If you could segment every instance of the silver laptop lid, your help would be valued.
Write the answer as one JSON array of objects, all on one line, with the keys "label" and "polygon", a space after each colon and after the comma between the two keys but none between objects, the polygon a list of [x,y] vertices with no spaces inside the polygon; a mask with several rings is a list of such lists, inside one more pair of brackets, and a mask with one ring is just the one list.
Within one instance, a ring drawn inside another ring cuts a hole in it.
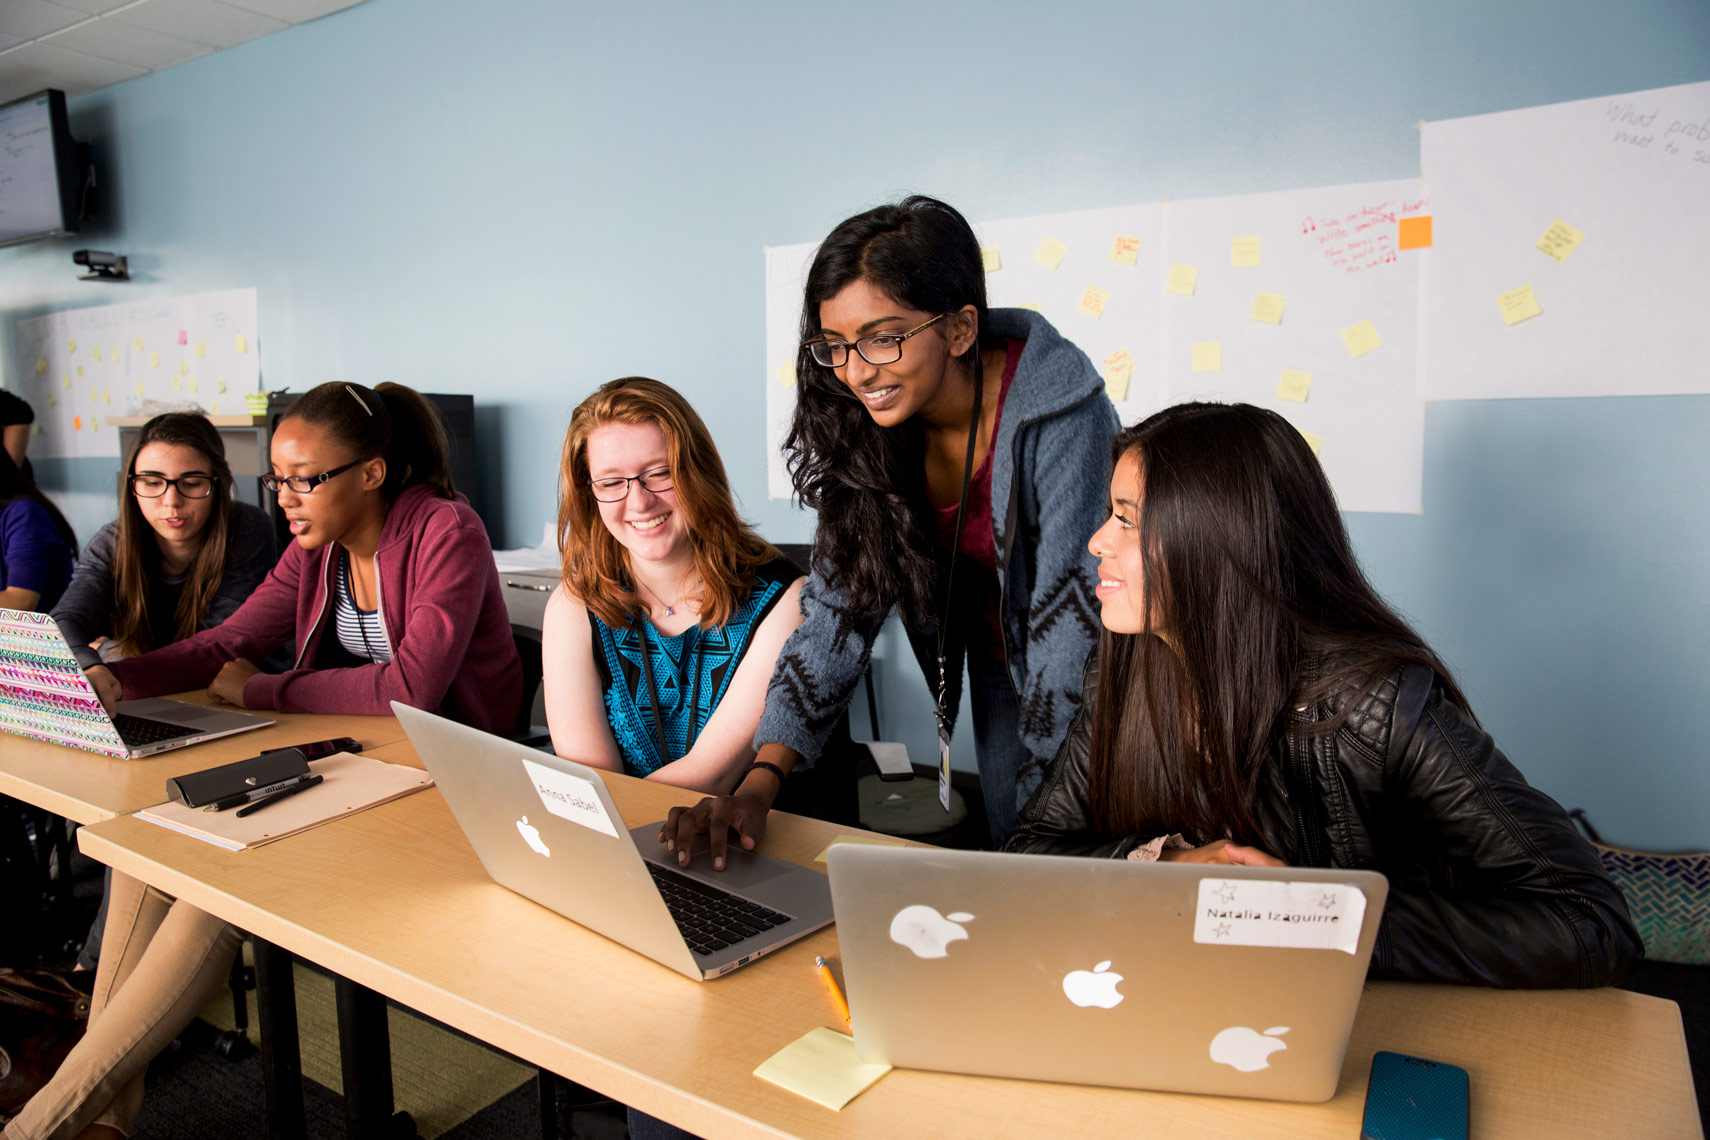
[{"label": "silver laptop lid", "polygon": [[838,844],[827,855],[856,1051],[865,1059],[901,1066],[1009,1077],[1275,1099],[1324,1101],[1334,1094],[1388,887],[1382,874],[1297,868],[1249,868]]}]

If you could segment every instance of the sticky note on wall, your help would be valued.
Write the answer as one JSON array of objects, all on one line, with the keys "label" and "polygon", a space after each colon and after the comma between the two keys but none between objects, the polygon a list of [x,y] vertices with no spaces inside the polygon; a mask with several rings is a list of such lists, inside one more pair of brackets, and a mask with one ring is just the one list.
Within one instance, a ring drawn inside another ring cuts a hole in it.
[{"label": "sticky note on wall", "polygon": [[1000,248],[996,245],[982,246],[980,250],[984,272],[989,273],[999,270],[1002,266]]},{"label": "sticky note on wall", "polygon": [[1261,292],[1256,295],[1250,314],[1251,319],[1280,326],[1286,302],[1285,295]]},{"label": "sticky note on wall", "polygon": [[1129,349],[1124,345],[1104,358],[1103,362],[1106,391],[1112,401],[1119,402],[1127,398],[1130,382],[1136,366]]},{"label": "sticky note on wall", "polygon": [[1319,455],[1324,441],[1323,437],[1307,431],[1297,428],[1301,435],[1305,440],[1312,452],[1315,456]]},{"label": "sticky note on wall", "polygon": [[1186,296],[1194,295],[1196,287],[1198,270],[1196,266],[1182,265],[1171,265],[1165,286],[1165,293]]},{"label": "sticky note on wall", "polygon": [[1405,250],[1431,248],[1433,231],[1432,216],[1424,215],[1400,219],[1398,223],[1398,249]]},{"label": "sticky note on wall", "polygon": [[1276,392],[1278,398],[1301,403],[1307,402],[1311,381],[1311,374],[1303,371],[1283,370]]},{"label": "sticky note on wall", "polygon": [[1077,306],[1077,310],[1086,315],[1095,319],[1101,317],[1110,297],[1109,292],[1089,283],[1085,288]]},{"label": "sticky note on wall", "polygon": [[1511,326],[1542,314],[1542,310],[1530,284],[1501,294],[1498,298],[1499,309],[1506,324]]},{"label": "sticky note on wall", "polygon": [[1067,246],[1053,237],[1047,236],[1042,242],[1034,254],[1035,260],[1047,268],[1054,270],[1058,268],[1067,252]]},{"label": "sticky note on wall", "polygon": [[1383,343],[1371,321],[1367,319],[1342,330],[1340,336],[1352,358],[1358,359],[1378,347]]},{"label": "sticky note on wall", "polygon": [[1108,260],[1114,263],[1132,266],[1137,265],[1141,238],[1137,236],[1118,234],[1114,239],[1112,248]]},{"label": "sticky note on wall", "polygon": [[1557,218],[1535,245],[1536,248],[1559,262],[1565,262],[1584,239],[1585,233]]},{"label": "sticky note on wall", "polygon": [[775,369],[774,376],[778,383],[787,390],[792,389],[797,381],[796,367],[793,361],[786,360]]},{"label": "sticky note on wall", "polygon": [[1231,267],[1256,267],[1262,264],[1262,237],[1257,235],[1235,237],[1231,240],[1230,263]]},{"label": "sticky note on wall", "polygon": [[1221,342],[1197,342],[1192,345],[1192,371],[1198,372],[1221,371]]}]

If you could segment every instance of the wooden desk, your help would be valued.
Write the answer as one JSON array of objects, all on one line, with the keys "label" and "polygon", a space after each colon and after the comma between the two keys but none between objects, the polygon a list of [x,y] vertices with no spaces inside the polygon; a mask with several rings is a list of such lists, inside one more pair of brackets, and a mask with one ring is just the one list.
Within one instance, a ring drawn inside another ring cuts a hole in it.
[{"label": "wooden desk", "polygon": [[[1619,990],[1529,993],[1371,983],[1360,1010],[1337,1097],[1323,1105],[1282,1104],[896,1071],[836,1114],[751,1076],[757,1063],[815,1026],[837,1024],[813,969],[814,954],[837,955],[834,927],[712,983],[694,983],[490,882],[435,788],[252,852],[230,853],[127,816],[81,830],[85,852],[372,989],[540,1066],[708,1137],[1076,1136],[1357,1137],[1372,1052],[1389,1048],[1462,1064],[1472,1075],[1472,1131],[1482,1137],[1702,1137],[1679,1014],[1675,1004]],[[843,828],[776,815],[763,846],[771,854],[807,864]],[[631,826],[662,818],[669,806],[695,797],[655,783],[610,777],[611,790]],[[411,752],[406,742],[375,752],[396,761]]]},{"label": "wooden desk", "polygon": [[[276,720],[275,725],[136,760],[120,760],[85,751],[0,733],[0,792],[85,825],[163,802],[167,797],[165,785],[167,779],[255,756],[260,751],[342,736],[354,737],[369,749],[405,739],[395,716],[291,714],[258,710],[256,714]],[[203,690],[179,694],[174,699],[202,705],[214,704]]]}]

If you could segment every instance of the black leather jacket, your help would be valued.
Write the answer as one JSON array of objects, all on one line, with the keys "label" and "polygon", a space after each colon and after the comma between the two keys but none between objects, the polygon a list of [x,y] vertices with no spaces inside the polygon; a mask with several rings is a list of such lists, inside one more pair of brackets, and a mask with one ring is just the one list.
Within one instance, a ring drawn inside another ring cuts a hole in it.
[{"label": "black leather jacket", "polygon": [[[1291,865],[1378,870],[1389,879],[1389,894],[1370,968],[1371,977],[1523,988],[1591,987],[1616,983],[1644,952],[1621,895],[1559,805],[1529,785],[1482,730],[1442,694],[1430,669],[1408,666],[1364,697],[1334,734],[1288,734],[1264,766],[1259,813],[1264,848]],[[1088,763],[1098,673],[1095,656],[1084,674],[1082,708],[1054,762],[1005,845],[1007,851],[1122,857],[1152,836],[1113,838],[1097,834],[1088,813]],[[1359,695],[1351,690],[1309,712],[1324,721]],[[1308,803],[1290,802],[1290,786],[1313,789]]]}]

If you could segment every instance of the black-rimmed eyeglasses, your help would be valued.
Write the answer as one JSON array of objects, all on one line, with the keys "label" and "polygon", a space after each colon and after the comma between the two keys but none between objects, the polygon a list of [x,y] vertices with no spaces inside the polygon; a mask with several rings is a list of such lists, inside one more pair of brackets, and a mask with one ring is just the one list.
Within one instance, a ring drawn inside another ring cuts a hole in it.
[{"label": "black-rimmed eyeglasses", "polygon": [[645,490],[656,494],[671,490],[673,486],[671,471],[664,467],[652,469],[630,477],[608,477],[590,481],[590,486],[596,500],[603,502],[618,502],[627,498],[631,482],[638,482]]},{"label": "black-rimmed eyeglasses", "polygon": [[[944,318],[946,314],[940,314],[903,333],[890,332],[874,334],[856,340],[852,346],[868,364],[877,366],[893,363],[901,359],[903,342]],[[847,363],[850,344],[840,340],[817,339],[806,342],[814,360],[823,367],[840,368]]]},{"label": "black-rimmed eyeglasses", "polygon": [[273,474],[264,474],[260,476],[261,483],[268,492],[277,494],[286,487],[298,494],[309,494],[322,484],[343,473],[359,466],[368,460],[360,459],[312,476],[281,476]]},{"label": "black-rimmed eyeglasses", "polygon": [[163,497],[169,488],[175,488],[181,497],[188,499],[198,499],[210,496],[213,491],[213,481],[209,476],[193,474],[182,476],[175,479],[149,473],[133,474],[128,477],[131,490],[140,497],[154,498]]}]

